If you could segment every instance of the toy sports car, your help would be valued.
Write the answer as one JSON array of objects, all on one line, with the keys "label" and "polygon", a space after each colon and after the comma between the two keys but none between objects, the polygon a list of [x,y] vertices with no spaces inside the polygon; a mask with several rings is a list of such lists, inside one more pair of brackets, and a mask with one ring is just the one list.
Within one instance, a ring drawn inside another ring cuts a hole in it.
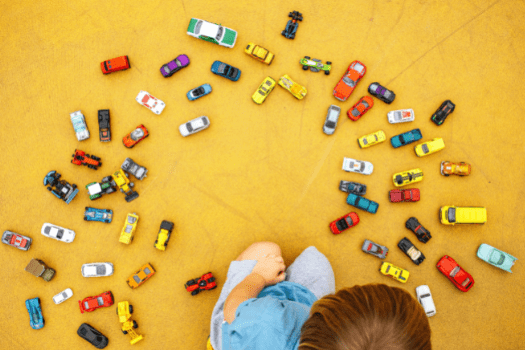
[{"label": "toy sports car", "polygon": [[409,239],[405,237],[398,243],[398,247],[417,265],[421,264],[424,261],[425,257],[412,243]]},{"label": "toy sports car", "polygon": [[126,195],[125,199],[128,203],[135,199],[138,198],[139,194],[132,190],[134,183],[130,182],[127,174],[121,169],[112,174],[112,185],[115,187],[120,189],[120,191]]},{"label": "toy sports car", "polygon": [[136,101],[140,104],[149,109],[153,112],[159,116],[165,107],[165,103],[162,101],[153,96],[147,92],[141,90],[137,96]]},{"label": "toy sports car", "polygon": [[266,49],[260,46],[250,42],[245,49],[245,53],[258,60],[268,65],[270,65],[272,62],[274,58],[274,54],[270,52]]},{"label": "toy sports car", "polygon": [[370,175],[373,171],[373,167],[372,163],[365,161],[361,161],[345,157],[343,162],[343,166],[342,168],[344,171],[358,173],[366,175]]},{"label": "toy sports car", "polygon": [[81,272],[83,277],[100,277],[111,276],[114,272],[114,267],[112,263],[104,262],[102,263],[93,263],[83,264],[81,268]]},{"label": "toy sports car", "polygon": [[141,166],[136,163],[130,158],[126,158],[122,165],[121,164],[121,169],[131,174],[136,178],[139,180],[143,180],[143,179],[148,176],[146,174],[148,171],[145,167]]},{"label": "toy sports car", "polygon": [[209,22],[195,18],[191,18],[190,22],[187,29],[187,34],[196,38],[216,44],[230,48],[234,47],[237,37],[237,32],[229,28],[221,26],[222,25]]},{"label": "toy sports car", "polygon": [[329,75],[331,70],[331,66],[332,62],[328,61],[324,65],[321,60],[317,59],[312,59],[308,56],[303,57],[305,58],[300,59],[300,61],[299,61],[302,66],[303,71],[304,70],[308,70],[310,68],[311,71],[314,72],[324,71],[325,75]]},{"label": "toy sports car", "polygon": [[412,217],[407,220],[405,224],[406,228],[412,230],[416,235],[419,241],[423,242],[421,243],[426,243],[432,238],[430,233],[427,229],[423,227],[415,217]]},{"label": "toy sports car", "polygon": [[79,336],[87,341],[97,348],[102,349],[107,346],[109,341],[108,338],[87,323],[83,323],[76,332]]},{"label": "toy sports car", "polygon": [[174,223],[173,223],[169,221],[163,220],[160,226],[160,229],[157,235],[157,239],[155,240],[154,247],[159,250],[164,251],[165,251],[166,248],[170,238],[172,231],[174,227]]},{"label": "toy sports car", "polygon": [[85,207],[84,220],[87,221],[97,221],[105,223],[110,223],[112,220],[113,211],[109,209],[100,209],[89,207]]},{"label": "toy sports car", "polygon": [[359,218],[357,214],[358,213],[352,212],[334,221],[329,225],[331,230],[333,234],[339,234],[344,231],[358,224],[359,222]]},{"label": "toy sports car", "polygon": [[457,163],[453,163],[449,161],[442,161],[441,164],[440,170],[442,175],[447,176],[454,175],[465,176],[470,175],[471,171],[471,165],[467,163],[463,162]]},{"label": "toy sports car", "polygon": [[87,128],[84,115],[82,114],[80,110],[72,113],[70,113],[71,122],[72,122],[78,141],[87,140],[90,136],[90,134]]},{"label": "toy sports car", "polygon": [[106,176],[108,177],[104,177],[100,183],[96,182],[90,183],[84,187],[88,190],[89,197],[90,195],[90,200],[94,200],[99,198],[103,195],[113,193],[118,189],[113,185],[111,176]]},{"label": "toy sports car", "polygon": [[392,190],[389,192],[389,196],[390,202],[394,203],[403,202],[416,202],[420,200],[420,193],[419,189],[414,189]]},{"label": "toy sports car", "polygon": [[255,103],[260,104],[262,104],[268,96],[273,90],[276,85],[276,81],[268,75],[258,88],[256,92],[252,95],[252,99]]},{"label": "toy sports car", "polygon": [[353,61],[350,65],[345,73],[341,79],[337,84],[334,89],[333,94],[335,98],[343,102],[347,100],[355,88],[357,84],[366,73],[366,68],[364,64],[358,61]]},{"label": "toy sports car", "polygon": [[513,256],[507,253],[493,247],[487,244],[482,243],[478,249],[477,253],[477,257],[488,263],[505,271],[512,273],[511,269],[517,259]]},{"label": "toy sports car", "polygon": [[203,116],[196,118],[185,123],[179,126],[179,130],[180,134],[184,137],[194,134],[207,128],[210,126],[210,122],[207,116]]},{"label": "toy sports car", "polygon": [[362,251],[369,254],[373,255],[381,259],[383,259],[387,256],[388,252],[388,248],[386,247],[373,242],[367,239],[366,238],[362,247]]},{"label": "toy sports car", "polygon": [[406,283],[409,277],[409,273],[408,271],[401,268],[397,267],[392,264],[387,262],[383,262],[380,268],[380,272],[385,275],[390,277],[400,282],[405,283]]},{"label": "toy sports car", "polygon": [[303,19],[302,15],[301,13],[297,11],[292,11],[294,12],[289,12],[288,17],[293,18],[287,22],[285,29],[281,33],[284,37],[290,39],[294,39],[297,30],[299,25],[298,21],[302,21]]},{"label": "toy sports car", "polygon": [[103,164],[99,161],[101,160],[100,158],[93,155],[86,154],[84,151],[76,149],[74,154],[72,155],[73,159],[71,161],[72,164],[79,165],[84,165],[92,169],[97,170],[99,166]]},{"label": "toy sports car", "polygon": [[6,230],[2,235],[2,243],[6,244],[19,249],[22,250],[26,251],[30,248],[32,241],[32,239],[28,237]]},{"label": "toy sports car", "polygon": [[304,87],[294,82],[289,76],[285,74],[279,80],[278,84],[282,87],[289,91],[293,96],[300,100],[304,98],[305,97],[307,93],[307,89]]},{"label": "toy sports car", "polygon": [[421,169],[418,168],[410,170],[394,174],[393,177],[393,182],[396,187],[399,187],[407,185],[413,183],[422,181],[423,177],[423,173]]},{"label": "toy sports car", "polygon": [[196,295],[201,291],[207,290],[211,290],[216,289],[217,285],[213,276],[211,272],[209,272],[200,277],[188,281],[185,285],[186,290],[191,293],[192,297]]},{"label": "toy sports car", "polygon": [[453,112],[455,108],[455,104],[454,104],[449,100],[445,100],[442,104],[438,109],[432,116],[431,119],[435,124],[439,126],[440,125],[444,122],[448,115],[452,113]]},{"label": "toy sports car", "polygon": [[373,99],[367,96],[363,96],[351,109],[348,110],[347,115],[351,120],[356,121],[362,117],[369,109],[373,107]]},{"label": "toy sports car", "polygon": [[41,234],[47,237],[60,241],[67,243],[72,243],[75,238],[75,232],[69,229],[64,228],[48,223],[44,223],[41,229]]},{"label": "toy sports car", "polygon": [[388,104],[390,104],[394,101],[396,94],[392,91],[387,89],[376,82],[374,82],[369,86],[368,91],[371,95],[375,97]]},{"label": "toy sports car", "polygon": [[183,54],[184,55],[180,55],[173,60],[163,65],[160,69],[161,74],[166,78],[166,77],[170,77],[175,73],[182,69],[183,68],[188,66],[190,62],[189,58],[187,55]]},{"label": "toy sports car", "polygon": [[323,127],[323,132],[328,135],[332,135],[335,131],[338,121],[341,110],[341,108],[335,105],[331,105],[328,109],[327,115]]},{"label": "toy sports car", "polygon": [[429,287],[426,285],[421,285],[416,288],[416,293],[417,299],[421,305],[424,309],[427,316],[430,317],[435,315],[436,314],[436,310],[435,306]]},{"label": "toy sports car", "polygon": [[228,79],[232,81],[238,81],[241,75],[241,70],[237,68],[217,60],[212,64],[211,68],[211,72],[215,74]]},{"label": "toy sports car", "polygon": [[373,133],[363,136],[362,137],[358,139],[358,144],[360,148],[367,148],[372,146],[383,142],[386,140],[386,136],[384,132],[385,131],[380,130]]},{"label": "toy sports car", "polygon": [[30,326],[34,329],[39,329],[43,328],[45,323],[42,312],[40,299],[37,297],[32,299],[27,299],[25,302],[26,308],[29,314],[30,318]]},{"label": "toy sports car", "polygon": [[402,146],[407,145],[414,142],[419,140],[422,138],[422,134],[420,130],[421,129],[414,129],[412,130],[395,136],[390,139],[391,143],[394,148],[398,148]]},{"label": "toy sports car", "polygon": [[133,240],[139,217],[134,213],[128,213],[126,219],[124,226],[121,231],[120,237],[119,238],[119,242],[127,244],[130,244]]},{"label": "toy sports car", "polygon": [[450,257],[446,255],[440,259],[436,265],[439,271],[447,277],[457,288],[463,292],[467,292],[473,287],[474,283],[472,276],[459,266],[455,260]]},{"label": "toy sports car", "polygon": [[61,174],[53,170],[48,173],[45,177],[43,183],[51,193],[52,193],[58,198],[64,200],[68,205],[75,197],[79,191],[76,184],[70,184],[64,180],[60,180]]},{"label": "toy sports car", "polygon": [[105,61],[101,62],[101,67],[103,74],[107,74],[118,71],[122,70],[126,70],[130,68],[130,64],[128,56],[121,56]]},{"label": "toy sports car", "polygon": [[52,298],[54,303],[58,305],[59,304],[72,297],[73,295],[72,289],[68,288],[57,294]]},{"label": "toy sports car", "polygon": [[210,84],[204,84],[200,86],[191,90],[187,93],[187,97],[189,101],[193,101],[213,92]]},{"label": "toy sports car", "polygon": [[144,125],[139,125],[135,130],[131,132],[123,138],[123,142],[124,146],[128,148],[132,148],[138,143],[150,135],[148,131]]},{"label": "toy sports car", "polygon": [[78,301],[81,313],[87,312],[91,312],[99,308],[108,307],[114,304],[114,300],[113,295],[110,290],[99,295],[95,296],[85,297],[82,301]]},{"label": "toy sports car", "polygon": [[99,137],[101,142],[109,142],[111,139],[110,122],[110,118],[109,109],[104,109],[106,110],[100,110],[98,111],[99,133]]},{"label": "toy sports car", "polygon": [[361,209],[373,214],[377,213],[378,208],[379,204],[375,202],[361,196],[355,195],[357,194],[350,193],[347,198],[347,203],[359,209]]},{"label": "toy sports car", "polygon": [[127,282],[129,286],[133,289],[137,288],[150,278],[152,276],[155,274],[155,271],[151,264],[148,263],[145,265],[138,271],[130,277],[128,278]]},{"label": "toy sports car", "polygon": [[415,152],[418,157],[421,157],[429,155],[445,148],[445,146],[444,142],[442,138],[434,138],[433,140],[425,142],[414,147]]},{"label": "toy sports car", "polygon": [[413,109],[401,109],[403,110],[398,110],[392,111],[387,113],[388,122],[392,124],[407,122],[410,122],[415,120],[415,115]]},{"label": "toy sports car", "polygon": [[359,183],[346,181],[342,180],[343,181],[340,181],[339,189],[344,192],[349,193],[354,193],[354,194],[362,196],[366,194],[366,192],[367,186]]}]

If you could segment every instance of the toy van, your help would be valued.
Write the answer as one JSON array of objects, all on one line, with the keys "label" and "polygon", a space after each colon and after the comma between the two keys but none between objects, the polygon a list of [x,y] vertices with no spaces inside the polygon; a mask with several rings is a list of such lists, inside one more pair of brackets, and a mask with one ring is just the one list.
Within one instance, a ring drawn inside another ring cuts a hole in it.
[{"label": "toy van", "polygon": [[439,214],[441,223],[446,225],[465,224],[484,224],[487,220],[487,213],[485,207],[465,207],[445,206],[440,208]]},{"label": "toy van", "polygon": [[101,67],[103,74],[109,74],[116,71],[125,70],[130,68],[130,65],[128,56],[121,56],[105,61],[101,62]]}]

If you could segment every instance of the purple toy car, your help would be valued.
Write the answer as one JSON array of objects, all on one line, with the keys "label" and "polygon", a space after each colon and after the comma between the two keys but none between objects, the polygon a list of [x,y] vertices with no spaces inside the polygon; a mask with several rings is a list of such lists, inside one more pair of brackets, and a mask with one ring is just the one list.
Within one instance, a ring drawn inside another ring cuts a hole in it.
[{"label": "purple toy car", "polygon": [[189,56],[182,54],[184,55],[180,55],[176,58],[168,63],[163,65],[160,69],[161,72],[164,77],[170,77],[176,72],[185,67],[189,65],[190,61],[188,57]]}]

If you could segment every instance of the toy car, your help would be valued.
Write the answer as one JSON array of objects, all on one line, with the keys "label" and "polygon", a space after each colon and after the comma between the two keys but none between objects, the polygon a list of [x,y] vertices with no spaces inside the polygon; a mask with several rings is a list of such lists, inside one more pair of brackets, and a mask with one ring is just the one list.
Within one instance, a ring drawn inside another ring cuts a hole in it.
[{"label": "toy car", "polygon": [[114,268],[112,263],[104,262],[102,263],[93,263],[83,264],[81,268],[81,272],[83,277],[100,277],[111,276],[114,272]]},{"label": "toy car", "polygon": [[118,71],[122,70],[126,70],[130,68],[130,65],[128,56],[122,56],[101,62],[101,67],[103,74],[107,74]]},{"label": "toy car", "polygon": [[186,290],[191,293],[192,297],[196,295],[201,291],[207,290],[211,290],[216,289],[217,285],[213,276],[211,272],[209,272],[200,277],[188,281],[185,285]]},{"label": "toy car", "polygon": [[126,219],[125,223],[120,235],[119,242],[127,244],[129,244],[133,241],[134,235],[138,221],[139,217],[134,213],[128,213]]},{"label": "toy car", "polygon": [[258,88],[256,92],[252,95],[252,100],[257,104],[262,104],[268,96],[273,90],[276,85],[276,81],[272,78],[268,76],[264,80]]},{"label": "toy car", "polygon": [[492,265],[508,272],[512,273],[511,269],[517,259],[513,256],[507,253],[493,247],[487,244],[482,243],[478,249],[477,254],[478,258]]},{"label": "toy car", "polygon": [[220,61],[214,61],[214,62],[211,67],[211,72],[215,74],[228,79],[232,81],[238,81],[241,75],[241,70],[237,68],[227,64]]},{"label": "toy car", "polygon": [[388,112],[387,116],[388,120],[389,123],[394,124],[399,123],[410,122],[415,120],[415,115],[413,109],[403,109],[399,110],[396,110]]},{"label": "toy car", "polygon": [[338,121],[341,110],[341,108],[335,105],[331,105],[328,109],[327,115],[323,127],[323,132],[328,135],[332,135],[335,131]]},{"label": "toy car", "polygon": [[22,250],[26,251],[30,248],[32,243],[32,239],[28,237],[7,230],[3,232],[2,237],[2,243],[6,244],[19,249]]},{"label": "toy car", "polygon": [[444,142],[442,138],[434,138],[432,141],[428,141],[418,145],[414,147],[415,152],[418,157],[421,157],[429,155],[445,148],[445,146]]},{"label": "toy car", "polygon": [[466,207],[446,206],[441,207],[439,212],[439,216],[441,223],[446,225],[465,224],[482,224],[486,223],[487,219],[487,212],[485,207]]},{"label": "toy car", "polygon": [[100,209],[89,207],[85,207],[84,220],[87,221],[96,221],[106,223],[110,223],[112,220],[113,211],[109,209]]},{"label": "toy car", "polygon": [[99,157],[92,155],[87,154],[83,151],[75,149],[75,153],[72,155],[73,159],[71,161],[72,164],[79,165],[83,165],[95,170],[97,170],[99,166],[103,165],[102,164]]},{"label": "toy car", "polygon": [[126,158],[122,165],[121,164],[121,169],[131,174],[136,178],[139,180],[143,180],[143,179],[148,176],[146,174],[148,171],[145,167],[141,166],[136,163],[130,158]]},{"label": "toy car", "polygon": [[272,62],[274,58],[274,54],[270,52],[266,49],[260,46],[250,42],[245,49],[245,53],[258,60],[268,65],[270,65]]},{"label": "toy car", "polygon": [[128,203],[135,199],[138,198],[139,194],[131,189],[135,185],[129,181],[128,176],[122,169],[120,169],[113,174],[112,175],[112,180],[113,178],[112,184],[114,187],[118,187],[122,193],[126,195],[125,199]]},{"label": "toy car", "polygon": [[364,96],[350,109],[347,111],[347,115],[351,120],[356,121],[362,117],[369,109],[373,107],[373,99],[367,96]]},{"label": "toy car", "polygon": [[361,209],[373,214],[377,213],[378,208],[379,204],[375,202],[361,196],[355,195],[357,194],[350,193],[347,198],[347,203],[359,209]]},{"label": "toy car", "polygon": [[398,244],[398,246],[416,265],[420,265],[425,259],[425,257],[422,253],[422,252],[417,249],[408,238],[404,237]]},{"label": "toy car", "polygon": [[386,136],[384,132],[385,131],[380,130],[373,133],[363,136],[362,137],[358,139],[358,144],[360,148],[367,148],[372,146],[383,142],[386,140]]},{"label": "toy car", "polygon": [[368,175],[372,174],[373,170],[373,165],[369,162],[356,160],[349,158],[344,157],[343,166],[342,168],[344,171],[358,173],[366,175]]},{"label": "toy car", "polygon": [[184,137],[194,134],[208,128],[210,126],[210,122],[207,116],[203,116],[196,118],[185,123],[179,126],[179,130],[180,134]]},{"label": "toy car", "polygon": [[82,114],[80,110],[72,113],[70,113],[71,122],[72,122],[78,141],[87,140],[90,136],[90,134],[87,128],[84,115]]},{"label": "toy car", "polygon": [[358,215],[354,212],[352,212],[330,223],[330,230],[331,230],[333,234],[339,234],[344,231],[358,224],[359,223],[359,219]]},{"label": "toy car", "polygon": [[439,125],[444,124],[443,123],[448,116],[450,114],[453,112],[455,108],[455,104],[450,101],[451,100],[445,100],[432,116],[431,119],[435,124],[439,126]]},{"label": "toy car", "polygon": [[329,75],[331,70],[331,66],[332,62],[328,61],[324,65],[321,60],[317,59],[312,59],[308,56],[303,57],[305,58],[300,59],[300,61],[299,61],[302,66],[303,71],[304,70],[308,70],[310,68],[311,71],[314,72],[324,71],[325,75]]},{"label": "toy car", "polygon": [[412,130],[395,136],[391,138],[390,142],[394,148],[398,148],[409,144],[419,140],[422,138],[422,134],[420,130],[421,129],[414,129]]},{"label": "toy car", "polygon": [[140,104],[149,109],[153,112],[159,116],[165,107],[165,103],[148,93],[148,92],[141,90],[137,96],[136,101]]},{"label": "toy car", "polygon": [[43,278],[46,282],[48,282],[53,278],[55,274],[55,270],[51,268],[48,267],[42,260],[36,259],[32,259],[26,267],[25,270],[26,271],[34,275],[35,276]]},{"label": "toy car", "polygon": [[223,26],[219,24],[212,23],[202,20],[195,18],[191,18],[190,22],[187,29],[187,34],[194,37],[225,47],[232,48],[234,47],[237,37],[237,32],[229,28]]},{"label": "toy car", "polygon": [[60,241],[67,243],[73,242],[75,238],[75,232],[71,230],[67,229],[48,223],[44,223],[41,229],[41,234],[47,237]]},{"label": "toy car", "polygon": [[124,334],[128,334],[131,338],[130,342],[132,345],[143,339],[143,336],[136,333],[134,329],[138,328],[137,322],[131,319],[131,315],[133,312],[133,306],[129,305],[129,301],[118,302],[117,310],[117,314],[122,325],[121,329]]},{"label": "toy car", "polygon": [[30,326],[34,329],[39,329],[43,328],[45,323],[42,312],[40,299],[37,297],[32,299],[27,299],[25,302],[26,308],[29,314],[30,318]]},{"label": "toy car", "polygon": [[111,291],[108,291],[96,296],[85,297],[82,301],[78,301],[81,313],[87,312],[91,312],[99,308],[108,307],[114,304],[114,300],[113,295]]},{"label": "toy car", "polygon": [[59,304],[72,297],[73,295],[72,289],[68,288],[63,291],[57,294],[52,298],[54,303],[58,305]]},{"label": "toy car", "polygon": [[399,187],[418,182],[422,181],[423,177],[423,173],[421,169],[418,168],[410,170],[394,174],[393,177],[393,182],[396,187]]},{"label": "toy car", "polygon": [[416,288],[416,294],[418,302],[419,302],[425,311],[425,312],[428,318],[429,317],[434,316],[436,314],[436,310],[430,290],[428,286],[426,285],[421,285]]},{"label": "toy car", "polygon": [[97,348],[102,349],[107,346],[109,341],[108,338],[87,323],[83,323],[76,332],[79,336],[87,341]]},{"label": "toy car", "polygon": [[128,148],[132,148],[138,143],[150,135],[148,131],[144,125],[139,125],[135,130],[131,132],[123,138],[123,142],[124,146]]},{"label": "toy car", "polygon": [[412,217],[407,220],[405,224],[406,228],[411,230],[414,232],[420,242],[421,241],[422,243],[426,243],[432,238],[430,233],[427,229],[423,227],[415,217]]},{"label": "toy car", "polygon": [[339,189],[344,192],[349,193],[354,193],[354,194],[362,196],[366,194],[366,192],[367,186],[359,183],[346,181],[342,180],[343,181],[340,181]]},{"label": "toy car", "polygon": [[420,200],[420,193],[419,189],[414,189],[392,190],[389,192],[389,196],[390,202],[394,203],[403,202],[416,202]]},{"label": "toy car", "polygon": [[[337,84],[334,89],[333,94],[335,98],[343,102],[345,102],[354,90],[357,84],[366,73],[366,68],[364,64],[358,61],[353,61],[350,65],[341,79]],[[373,99],[369,98],[370,102]]]},{"label": "toy car", "polygon": [[305,97],[307,93],[307,89],[304,87],[294,82],[289,76],[285,74],[281,77],[280,78],[278,84],[282,87],[289,91],[293,96],[300,100],[304,98]]},{"label": "toy car", "polygon": [[450,257],[446,255],[440,259],[436,265],[439,271],[447,277],[457,288],[463,292],[467,292],[473,287],[474,283],[473,277],[457,264],[455,260]]},{"label": "toy car", "polygon": [[289,12],[288,17],[291,17],[292,19],[288,21],[286,25],[284,30],[281,33],[284,37],[290,39],[294,39],[299,25],[298,21],[302,21],[303,19],[302,15],[301,13],[297,11],[292,11],[294,12]]},{"label": "toy car", "polygon": [[388,252],[388,248],[386,247],[373,242],[367,239],[365,239],[365,240],[362,247],[362,251],[369,254],[373,255],[381,259],[383,259],[387,256]]},{"label": "toy car", "polygon": [[84,187],[87,189],[91,201],[99,198],[103,195],[113,193],[118,189],[113,185],[112,176],[107,176],[102,179],[101,183],[95,182],[90,183]]},{"label": "toy car", "polygon": [[138,271],[130,277],[128,278],[127,282],[129,286],[133,289],[137,288],[150,278],[152,276],[155,274],[155,269],[148,263],[145,265]]},{"label": "toy car", "polygon": [[190,61],[188,56],[184,54],[178,56],[173,60],[163,65],[160,69],[161,74],[166,78],[166,77],[170,77],[175,73],[189,65]]},{"label": "toy car", "polygon": [[101,142],[107,142],[111,141],[110,120],[110,116],[109,109],[104,109],[106,110],[98,110],[99,133],[99,137]]},{"label": "toy car", "polygon": [[454,175],[465,176],[470,175],[471,171],[471,165],[467,163],[463,162],[457,163],[453,163],[449,161],[442,161],[441,164],[440,171],[442,175],[447,176]]},{"label": "toy car", "polygon": [[210,84],[204,84],[200,86],[191,90],[187,93],[187,97],[189,101],[193,101],[213,92]]},{"label": "toy car", "polygon": [[383,274],[403,283],[406,283],[409,277],[409,273],[408,271],[401,268],[397,267],[392,264],[387,262],[383,262],[381,266],[379,271]]},{"label": "toy car", "polygon": [[378,83],[376,82],[375,82],[369,85],[368,91],[371,95],[388,104],[391,104],[394,100],[396,96],[394,92],[385,88]]},{"label": "toy car", "polygon": [[78,193],[77,185],[73,184],[70,184],[64,180],[60,180],[61,174],[53,170],[48,173],[45,177],[43,183],[51,193],[52,193],[58,198],[63,200],[68,204],[73,200]]},{"label": "toy car", "polygon": [[155,240],[154,247],[159,250],[164,251],[165,251],[166,248],[170,238],[172,231],[174,227],[174,223],[173,223],[169,221],[163,220],[160,226],[160,229],[157,235],[157,239]]}]

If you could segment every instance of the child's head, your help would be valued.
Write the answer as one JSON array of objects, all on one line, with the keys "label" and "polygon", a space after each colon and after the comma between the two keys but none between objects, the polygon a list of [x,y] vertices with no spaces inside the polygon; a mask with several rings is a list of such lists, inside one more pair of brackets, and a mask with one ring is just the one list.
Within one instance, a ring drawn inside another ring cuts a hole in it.
[{"label": "child's head", "polygon": [[428,319],[424,311],[415,298],[403,289],[382,284],[371,284],[363,286],[357,286],[340,290],[336,294],[326,296],[316,302],[312,307],[309,318],[302,327],[299,350],[414,350],[431,350],[431,332]]}]

